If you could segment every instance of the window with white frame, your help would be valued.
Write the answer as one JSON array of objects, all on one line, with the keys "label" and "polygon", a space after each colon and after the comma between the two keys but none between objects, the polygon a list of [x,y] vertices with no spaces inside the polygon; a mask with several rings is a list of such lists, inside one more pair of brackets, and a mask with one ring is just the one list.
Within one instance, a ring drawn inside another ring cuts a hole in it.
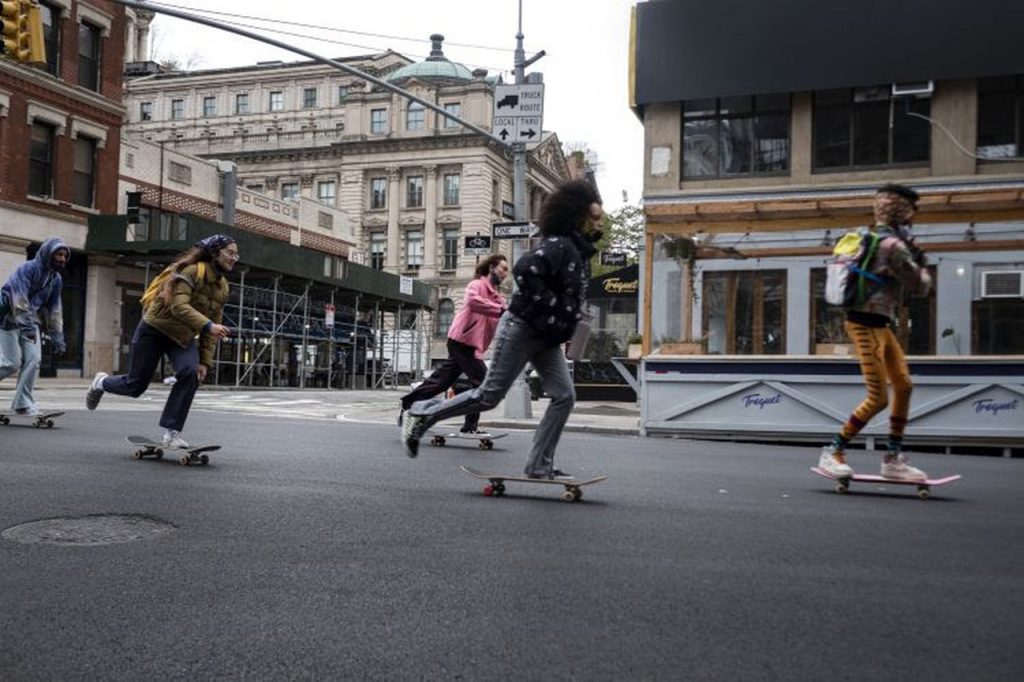
[{"label": "window with white frame", "polygon": [[407,177],[407,187],[406,208],[419,208],[423,207],[423,176],[416,175]]},{"label": "window with white frame", "polygon": [[423,230],[408,230],[406,233],[406,268],[410,270],[417,270],[423,265],[424,238],[424,234]]},{"label": "window with white frame", "polygon": [[455,312],[454,302],[450,298],[445,298],[440,301],[438,305],[438,310],[436,318],[437,323],[434,334],[438,337],[445,337],[453,321]]},{"label": "window with white frame", "polygon": [[460,189],[461,175],[458,173],[446,173],[443,177],[443,204],[446,206],[457,206],[460,202]]},{"label": "window with white frame", "polygon": [[279,112],[284,110],[284,99],[282,91],[271,91],[269,94],[269,101],[268,103],[269,111],[274,112]]},{"label": "window with white frame", "polygon": [[248,114],[250,110],[249,107],[249,93],[237,93],[235,97],[235,114]]},{"label": "window with white frame", "polygon": [[386,177],[376,177],[370,179],[370,209],[382,209],[387,208],[387,191],[388,181]]},{"label": "window with white frame", "polygon": [[203,117],[208,118],[216,116],[216,96],[207,96],[203,98]]},{"label": "window with white frame", "polygon": [[332,180],[328,181],[320,181],[317,185],[317,195],[319,202],[327,204],[334,205],[336,197],[336,182]]},{"label": "window with white frame", "polygon": [[387,242],[387,236],[385,232],[380,231],[370,233],[369,247],[370,255],[370,267],[377,270],[382,270],[384,267]]},{"label": "window with white frame", "polygon": [[349,90],[349,85],[338,85],[338,96],[337,101],[339,105],[344,104],[348,98]]},{"label": "window with white frame", "polygon": [[455,271],[458,265],[458,255],[460,232],[460,228],[445,228],[442,233],[442,270],[449,271]]},{"label": "window with white frame", "polygon": [[171,99],[171,120],[180,120],[184,118],[184,99]]},{"label": "window with white frame", "polygon": [[387,115],[387,109],[371,109],[370,133],[375,134],[383,134],[388,132]]},{"label": "window with white frame", "polygon": [[87,89],[98,92],[100,85],[100,69],[101,37],[102,29],[87,22],[80,22],[79,27],[78,50],[78,84]]},{"label": "window with white frame", "polygon": [[303,88],[303,108],[313,108],[317,107],[317,88]]},{"label": "window with white frame", "polygon": [[417,102],[410,102],[407,112],[406,119],[406,130],[412,131],[423,130],[425,127],[425,107],[421,104]]},{"label": "window with white frame", "polygon": [[90,207],[94,206],[94,195],[96,160],[97,141],[92,138],[80,135],[74,141],[73,194],[73,203],[80,206]]},{"label": "window with white frame", "polygon": [[[461,103],[457,102],[450,102],[443,105],[443,109],[447,112],[459,117],[462,117]],[[443,128],[447,129],[451,129],[460,127],[460,124],[453,120],[443,116],[444,121],[443,124]]]},{"label": "window with white frame", "polygon": [[140,102],[139,111],[139,117],[141,121],[148,121],[152,120],[153,108],[153,103],[148,101],[146,102]]},{"label": "window with white frame", "polygon": [[299,185],[298,183],[290,182],[288,183],[282,183],[280,187],[281,195],[282,200],[296,200],[300,197]]}]

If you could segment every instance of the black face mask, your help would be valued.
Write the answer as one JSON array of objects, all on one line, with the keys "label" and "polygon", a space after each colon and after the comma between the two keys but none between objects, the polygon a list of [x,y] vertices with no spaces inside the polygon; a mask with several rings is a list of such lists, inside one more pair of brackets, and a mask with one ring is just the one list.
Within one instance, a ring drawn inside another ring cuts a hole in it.
[{"label": "black face mask", "polygon": [[595,243],[600,240],[603,236],[603,230],[595,228],[589,231],[584,232],[584,236],[587,241],[591,243]]},{"label": "black face mask", "polygon": [[492,285],[496,288],[500,286],[502,280],[497,273],[491,272],[489,276],[490,281]]}]

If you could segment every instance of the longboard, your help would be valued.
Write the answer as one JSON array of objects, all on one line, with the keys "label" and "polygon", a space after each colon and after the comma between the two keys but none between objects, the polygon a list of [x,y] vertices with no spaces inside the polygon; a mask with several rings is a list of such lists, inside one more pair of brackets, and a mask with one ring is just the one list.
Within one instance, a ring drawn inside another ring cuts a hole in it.
[{"label": "longboard", "polygon": [[565,489],[561,497],[566,501],[574,502],[582,499],[582,486],[597,483],[606,480],[609,476],[600,476],[584,480],[574,479],[537,479],[524,476],[492,473],[484,473],[465,465],[460,465],[461,470],[469,475],[479,479],[490,481],[483,489],[483,495],[488,496],[502,496],[505,491],[505,481],[512,481],[529,483],[562,485]]},{"label": "longboard", "polygon": [[65,411],[58,411],[41,413],[36,415],[24,415],[11,411],[0,411],[0,425],[10,425],[11,419],[20,420],[31,420],[34,427],[39,428],[52,428],[54,424],[54,419],[65,414]]},{"label": "longboard", "polygon": [[818,467],[811,467],[810,470],[815,474],[836,482],[835,491],[841,494],[847,492],[852,481],[860,482],[891,485],[912,485],[917,487],[917,495],[922,499],[927,499],[930,495],[930,487],[939,486],[951,483],[961,479],[961,475],[953,475],[941,478],[920,480],[904,480],[888,478],[879,475],[857,474],[847,477],[836,476]]},{"label": "longboard", "polygon": [[507,433],[494,434],[488,433],[471,433],[451,432],[446,434],[432,433],[430,441],[431,445],[444,447],[448,439],[457,440],[469,440],[478,442],[478,447],[482,450],[488,450],[493,449],[493,441],[507,436]]},{"label": "longboard", "polygon": [[178,459],[179,464],[186,465],[197,463],[204,465],[208,464],[210,458],[206,453],[221,449],[221,445],[210,445],[185,448],[169,447],[143,436],[127,436],[126,440],[130,443],[140,447],[133,454],[134,459],[143,459],[149,457],[162,460],[165,450],[176,450],[183,453]]}]

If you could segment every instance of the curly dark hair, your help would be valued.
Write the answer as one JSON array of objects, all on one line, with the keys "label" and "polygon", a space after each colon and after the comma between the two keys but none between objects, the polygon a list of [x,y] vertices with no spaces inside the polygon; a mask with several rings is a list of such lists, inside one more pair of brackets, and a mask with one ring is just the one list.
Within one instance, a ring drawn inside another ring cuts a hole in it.
[{"label": "curly dark hair", "polygon": [[545,199],[541,207],[537,222],[541,233],[545,235],[566,235],[582,229],[589,212],[592,203],[602,204],[600,195],[595,187],[588,180],[572,180],[561,185]]},{"label": "curly dark hair", "polygon": [[507,260],[505,255],[501,254],[493,254],[475,268],[475,276],[478,278],[488,276],[493,268],[497,266],[499,263]]}]

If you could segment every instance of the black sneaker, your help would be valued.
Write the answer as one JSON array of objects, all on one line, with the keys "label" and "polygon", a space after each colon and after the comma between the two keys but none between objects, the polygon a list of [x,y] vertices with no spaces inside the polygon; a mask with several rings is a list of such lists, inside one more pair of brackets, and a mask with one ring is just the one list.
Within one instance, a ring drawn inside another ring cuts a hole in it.
[{"label": "black sneaker", "polygon": [[411,458],[416,458],[418,454],[419,441],[422,436],[422,430],[420,427],[423,421],[423,417],[411,414],[403,419],[402,430],[402,439],[407,455]]},{"label": "black sneaker", "polygon": [[88,410],[95,410],[104,394],[103,382],[109,375],[103,372],[98,372],[94,377],[86,396],[86,406]]},{"label": "black sneaker", "polygon": [[403,417],[405,410],[404,408],[400,408],[400,411],[397,418],[397,426],[402,427],[403,425]]}]

